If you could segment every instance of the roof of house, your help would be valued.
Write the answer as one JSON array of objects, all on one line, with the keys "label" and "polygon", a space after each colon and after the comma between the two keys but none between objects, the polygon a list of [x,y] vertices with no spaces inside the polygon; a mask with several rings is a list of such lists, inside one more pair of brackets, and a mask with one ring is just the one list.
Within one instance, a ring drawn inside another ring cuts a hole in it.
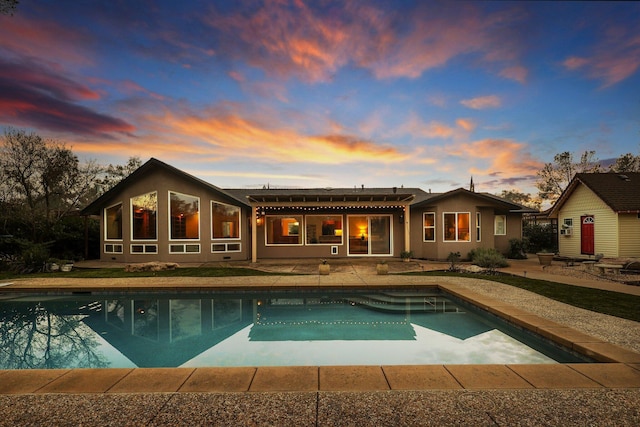
[{"label": "roof of house", "polygon": [[640,172],[616,173],[608,172],[610,173],[577,173],[552,208],[552,215],[556,213],[564,204],[579,185],[584,185],[592,191],[606,204],[616,213],[640,213]]},{"label": "roof of house", "polygon": [[220,188],[194,176],[154,158],[151,158],[127,177],[121,181],[90,204],[81,211],[81,215],[92,215],[99,214],[101,209],[111,198],[115,194],[116,194],[132,182],[134,182],[149,172],[155,169],[160,169],[166,172],[183,177],[187,180],[237,201],[244,205],[248,206],[247,201],[232,194]]},{"label": "roof of house", "polygon": [[419,188],[407,188],[401,187],[379,188],[356,187],[350,188],[288,188],[236,189],[222,189],[154,158],[152,158],[139,168],[82,210],[81,214],[86,215],[99,214],[101,208],[116,194],[132,182],[136,181],[149,172],[158,169],[179,176],[236,201],[248,207],[257,204],[308,204],[313,203],[326,204],[343,204],[341,205],[371,203],[388,206],[396,204],[416,206],[423,205],[464,193],[469,194],[493,206],[499,206],[512,212],[526,213],[538,211],[488,193],[477,193],[461,188],[442,193],[436,193],[426,192]]}]

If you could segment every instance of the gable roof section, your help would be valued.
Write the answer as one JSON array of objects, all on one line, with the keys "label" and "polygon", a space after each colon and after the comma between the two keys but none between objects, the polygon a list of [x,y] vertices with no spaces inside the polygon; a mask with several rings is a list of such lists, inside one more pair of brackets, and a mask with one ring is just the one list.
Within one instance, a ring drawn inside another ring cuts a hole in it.
[{"label": "gable roof section", "polygon": [[576,174],[570,183],[556,202],[551,211],[551,215],[555,216],[560,208],[564,205],[579,185],[584,185],[592,191],[608,206],[616,213],[640,213],[640,172],[616,173],[609,173],[580,173]]},{"label": "gable roof section", "polygon": [[459,195],[463,195],[465,194],[475,198],[480,202],[492,206],[508,210],[509,212],[516,213],[537,213],[538,210],[522,205],[489,193],[479,193],[470,191],[463,188],[459,188],[443,193],[438,193],[428,194],[429,197],[426,198],[420,202],[414,204],[412,207],[419,207],[432,205],[437,203],[442,200]]},{"label": "gable roof section", "polygon": [[113,195],[118,193],[124,188],[147,174],[147,173],[156,169],[160,169],[167,173],[173,174],[181,177],[186,180],[223,195],[238,202],[244,206],[249,207],[246,200],[241,199],[226,191],[194,176],[187,173],[154,158],[152,158],[125,178],[86,207],[81,212],[82,215],[92,215],[99,214],[103,206]]}]

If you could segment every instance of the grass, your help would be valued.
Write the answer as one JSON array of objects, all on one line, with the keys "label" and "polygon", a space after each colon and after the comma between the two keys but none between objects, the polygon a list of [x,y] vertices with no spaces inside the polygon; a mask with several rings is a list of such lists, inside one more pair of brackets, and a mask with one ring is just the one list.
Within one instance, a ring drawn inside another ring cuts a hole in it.
[{"label": "grass", "polygon": [[106,278],[149,277],[221,277],[244,276],[261,276],[284,275],[287,273],[278,273],[266,272],[248,268],[206,267],[193,267],[191,268],[180,268],[173,270],[169,270],[154,272],[127,272],[123,269],[109,268],[83,269],[75,269],[70,272],[60,273],[37,273],[25,275],[20,275],[5,273],[0,273],[0,280],[4,280],[20,278]]},{"label": "grass", "polygon": [[404,273],[409,275],[450,276],[464,277],[489,280],[502,283],[530,291],[545,297],[577,307],[605,314],[640,322],[640,296],[625,294],[616,292],[570,285],[549,281],[533,279],[512,275],[487,275],[438,271],[419,273]]}]

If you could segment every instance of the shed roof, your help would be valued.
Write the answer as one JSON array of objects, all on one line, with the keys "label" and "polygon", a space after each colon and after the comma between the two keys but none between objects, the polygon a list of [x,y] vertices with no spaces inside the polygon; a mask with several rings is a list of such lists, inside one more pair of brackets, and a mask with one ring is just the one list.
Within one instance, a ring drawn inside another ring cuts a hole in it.
[{"label": "shed roof", "polygon": [[592,191],[606,204],[616,213],[640,213],[640,172],[616,173],[609,172],[609,173],[577,173],[553,207],[551,215],[555,215],[564,204],[579,185],[584,185]]}]

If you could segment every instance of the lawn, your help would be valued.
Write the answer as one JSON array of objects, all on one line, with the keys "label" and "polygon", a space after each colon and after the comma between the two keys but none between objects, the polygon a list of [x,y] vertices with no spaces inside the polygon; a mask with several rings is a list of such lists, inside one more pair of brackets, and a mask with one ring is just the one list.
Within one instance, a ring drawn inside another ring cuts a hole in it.
[{"label": "lawn", "polygon": [[435,272],[413,273],[404,273],[408,275],[452,276],[465,277],[495,281],[530,291],[557,301],[588,310],[640,322],[640,296],[632,295],[597,289],[576,286],[542,280],[533,279],[512,275],[485,275],[465,273],[456,273],[437,271]]}]

